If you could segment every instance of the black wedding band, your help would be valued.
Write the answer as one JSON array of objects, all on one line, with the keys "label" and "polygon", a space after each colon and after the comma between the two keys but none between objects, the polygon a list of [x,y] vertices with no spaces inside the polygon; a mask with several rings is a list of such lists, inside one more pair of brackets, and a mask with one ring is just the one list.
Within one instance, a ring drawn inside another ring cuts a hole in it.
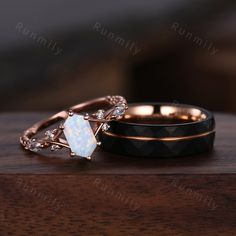
[{"label": "black wedding band", "polygon": [[110,127],[109,131],[102,133],[100,137],[103,144],[103,148],[107,151],[123,155],[141,156],[160,157],[171,157],[191,155],[211,151],[213,147],[215,134],[215,121],[212,113],[202,108],[183,104],[154,103],[152,104],[129,104],[129,108],[122,120],[110,122]]}]

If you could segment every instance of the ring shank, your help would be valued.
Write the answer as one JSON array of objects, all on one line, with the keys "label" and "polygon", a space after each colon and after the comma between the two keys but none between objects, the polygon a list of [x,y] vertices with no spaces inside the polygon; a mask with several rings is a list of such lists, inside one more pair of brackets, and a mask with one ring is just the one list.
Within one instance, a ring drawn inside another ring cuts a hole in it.
[{"label": "ring shank", "polygon": [[67,110],[62,111],[57,113],[50,117],[35,124],[31,127],[26,130],[20,140],[22,144],[31,138],[40,131],[62,120],[66,120],[68,116],[68,111],[70,110],[75,113],[94,111],[97,108],[102,108],[100,107],[107,108],[106,114],[107,113],[109,113],[113,106],[122,101],[123,101],[121,96],[105,96],[107,97],[102,97],[95,99],[90,100],[71,107]]},{"label": "ring shank", "polygon": [[151,105],[136,105],[138,106],[134,106],[130,107],[125,116],[122,120],[126,122],[140,123],[144,124],[153,123],[158,124],[163,122],[171,124],[178,122],[179,123],[184,123],[189,122],[200,121],[206,119],[207,115],[205,112],[197,108],[168,105],[161,105],[157,106]]}]

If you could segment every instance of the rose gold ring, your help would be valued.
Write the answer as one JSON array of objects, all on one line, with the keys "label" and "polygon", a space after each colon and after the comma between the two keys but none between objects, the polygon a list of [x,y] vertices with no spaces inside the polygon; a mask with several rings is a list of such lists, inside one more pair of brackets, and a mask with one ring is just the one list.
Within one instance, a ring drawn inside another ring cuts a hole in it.
[{"label": "rose gold ring", "polygon": [[[108,122],[112,120],[118,120],[122,118],[128,108],[126,100],[121,96],[107,96],[88,101],[74,106],[66,110],[60,112],[46,119],[35,124],[24,132],[22,137],[20,137],[20,142],[25,149],[34,152],[44,149],[49,148],[54,151],[64,148],[70,149],[70,156],[78,156],[90,160],[93,153],[97,146],[102,144],[97,140],[97,136],[100,131],[104,132],[108,130],[109,128]],[[56,122],[60,122],[58,126],[50,130],[46,130],[44,135],[40,135],[41,131],[49,127],[58,123]]]}]

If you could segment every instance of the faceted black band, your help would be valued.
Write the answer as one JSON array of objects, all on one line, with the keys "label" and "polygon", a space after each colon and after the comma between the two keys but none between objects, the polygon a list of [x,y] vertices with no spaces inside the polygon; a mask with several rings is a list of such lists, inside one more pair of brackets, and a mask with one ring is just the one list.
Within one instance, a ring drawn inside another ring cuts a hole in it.
[{"label": "faceted black band", "polygon": [[[161,113],[160,109],[166,106],[174,109],[178,106],[177,111],[181,111],[184,111],[179,115],[178,112],[175,114],[183,117],[187,115],[184,112],[190,110],[193,114],[197,113],[200,114],[194,121],[194,115],[193,115],[192,119],[187,117],[186,120],[178,122],[178,121],[164,123],[158,122],[149,123],[144,120],[145,115],[140,116],[140,121],[136,122],[128,117],[133,115],[128,113],[127,117],[120,121],[114,121],[110,122],[110,128],[108,132],[101,133],[100,138],[103,144],[103,149],[110,152],[125,155],[159,157],[171,157],[191,155],[211,151],[213,147],[215,134],[215,121],[212,113],[204,109],[188,105],[180,104],[173,106],[172,104],[164,103],[155,103],[151,104],[129,104],[129,107],[132,111],[132,108],[142,109],[142,106],[150,106],[153,110],[153,115],[149,115],[150,117],[154,117]],[[169,120],[176,118],[170,116]]]},{"label": "faceted black band", "polygon": [[140,140],[124,139],[119,137],[109,136],[104,133],[100,135],[100,140],[102,141],[104,150],[113,153],[123,155],[139,156],[152,157],[171,157],[186,156],[206,152],[210,152],[213,147],[215,132],[213,132],[203,137],[200,137],[192,139],[185,140],[171,141],[162,141],[154,140],[146,141]]}]

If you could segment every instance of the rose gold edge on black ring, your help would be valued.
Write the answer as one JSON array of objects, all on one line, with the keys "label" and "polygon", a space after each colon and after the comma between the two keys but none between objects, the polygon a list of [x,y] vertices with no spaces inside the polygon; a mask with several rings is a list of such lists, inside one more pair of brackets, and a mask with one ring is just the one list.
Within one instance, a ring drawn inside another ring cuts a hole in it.
[{"label": "rose gold edge on black ring", "polygon": [[122,155],[140,156],[147,157],[167,157],[188,156],[211,151],[213,147],[215,135],[215,121],[212,113],[202,108],[194,106],[182,104],[158,103],[152,103],[148,104],[129,104],[129,108],[122,120],[110,122],[110,128],[107,132],[101,133],[100,138],[103,143],[103,149],[110,152]]}]

